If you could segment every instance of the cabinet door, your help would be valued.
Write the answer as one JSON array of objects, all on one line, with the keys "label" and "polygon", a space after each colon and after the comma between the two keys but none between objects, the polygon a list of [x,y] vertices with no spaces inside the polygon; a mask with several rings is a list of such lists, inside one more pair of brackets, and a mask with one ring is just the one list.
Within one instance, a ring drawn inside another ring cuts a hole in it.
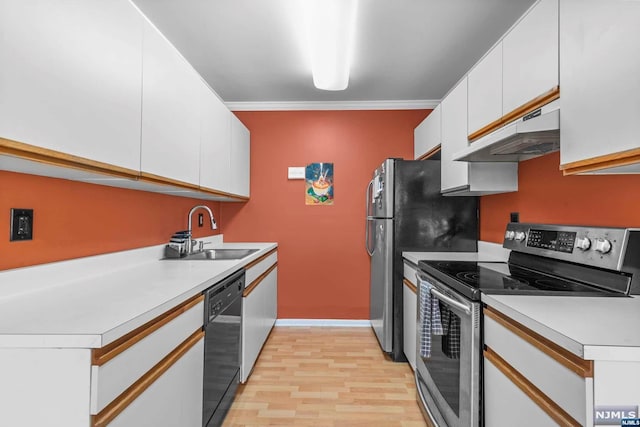
[{"label": "cabinet door", "polygon": [[248,197],[250,194],[250,132],[238,118],[233,114],[231,114],[231,175],[232,179],[231,186],[231,193]]},{"label": "cabinet door", "polygon": [[404,352],[411,367],[415,370],[416,356],[416,345],[417,337],[416,333],[417,315],[417,298],[416,293],[405,284],[403,287],[403,338]]},{"label": "cabinet door", "polygon": [[147,173],[195,185],[199,185],[200,143],[200,90],[202,82],[196,72],[178,52],[153,26],[145,22],[144,31],[143,64],[142,130],[141,171]]},{"label": "cabinet door", "polygon": [[502,117],[502,43],[499,43],[468,73],[468,133],[472,134]]},{"label": "cabinet door", "polygon": [[414,159],[418,159],[431,152],[439,146],[441,142],[441,107],[439,104],[416,128],[414,131]]},{"label": "cabinet door", "polygon": [[468,186],[469,182],[468,162],[453,161],[454,155],[459,151],[468,147],[467,130],[467,80],[465,77],[441,102],[442,112],[441,180],[441,188],[443,192],[447,190]]},{"label": "cabinet door", "polygon": [[108,425],[111,427],[150,426],[169,426],[202,427],[203,375],[204,351],[204,339],[201,339],[154,382]]},{"label": "cabinet door", "polygon": [[489,361],[485,358],[484,363],[483,383],[484,391],[484,425],[494,427],[511,427],[515,425],[524,427],[551,426],[557,425],[557,423],[508,378]]},{"label": "cabinet door", "polygon": [[265,295],[266,291],[264,287],[259,285],[252,290],[250,294],[243,298],[242,315],[242,320],[241,371],[240,369],[241,382],[246,382],[256,361],[263,344],[262,337],[263,326],[264,322],[262,321]]},{"label": "cabinet door", "polygon": [[559,67],[558,60],[558,0],[542,0],[503,38],[503,105],[502,114],[505,115],[535,98],[555,88],[558,84]]},{"label": "cabinet door", "polygon": [[264,279],[267,289],[265,303],[265,316],[264,320],[265,324],[265,340],[266,340],[277,319],[277,267]]},{"label": "cabinet door", "polygon": [[140,167],[141,63],[143,17],[127,0],[100,1],[92,0],[67,2],[0,0],[0,137],[138,171]]},{"label": "cabinet door", "polygon": [[640,103],[637,98],[640,93],[640,56],[638,52],[638,41],[640,37],[640,2],[632,1],[563,0],[560,5],[560,80],[562,88],[560,125],[561,139],[561,165],[638,148],[640,144]]},{"label": "cabinet door", "polygon": [[205,83],[201,81],[201,104],[202,108],[201,125],[200,170],[200,187],[218,190],[225,192],[230,192],[231,179],[230,174],[231,168],[230,164],[231,132],[231,113],[223,103]]}]

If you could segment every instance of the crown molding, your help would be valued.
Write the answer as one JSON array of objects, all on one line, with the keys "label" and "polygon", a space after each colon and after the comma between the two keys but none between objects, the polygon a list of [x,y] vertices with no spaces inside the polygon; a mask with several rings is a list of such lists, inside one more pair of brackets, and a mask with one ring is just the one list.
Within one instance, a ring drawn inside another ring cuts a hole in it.
[{"label": "crown molding", "polygon": [[225,105],[232,111],[280,111],[303,110],[400,110],[433,109],[440,103],[440,100],[389,100],[387,101],[327,101],[307,102],[303,101],[277,102],[226,102]]}]

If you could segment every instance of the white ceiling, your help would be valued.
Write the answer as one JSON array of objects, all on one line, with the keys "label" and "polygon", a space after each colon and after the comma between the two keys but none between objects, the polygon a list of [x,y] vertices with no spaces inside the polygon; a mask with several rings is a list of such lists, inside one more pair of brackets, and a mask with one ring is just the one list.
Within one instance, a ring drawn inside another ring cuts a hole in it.
[{"label": "white ceiling", "polygon": [[194,67],[225,102],[242,109],[242,103],[266,103],[317,102],[334,104],[347,101],[398,101],[402,104],[433,104],[442,97],[536,0],[360,0],[358,13],[354,56],[348,90],[335,92],[315,89],[308,60],[301,42],[302,20],[298,14],[301,0],[133,0],[138,6]]}]

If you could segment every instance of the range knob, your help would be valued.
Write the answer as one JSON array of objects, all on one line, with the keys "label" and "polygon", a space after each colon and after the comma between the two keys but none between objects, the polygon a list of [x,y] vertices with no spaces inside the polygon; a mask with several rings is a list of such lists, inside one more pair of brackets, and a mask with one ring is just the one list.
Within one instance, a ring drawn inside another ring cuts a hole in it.
[{"label": "range knob", "polygon": [[612,247],[611,242],[608,240],[603,238],[599,238],[595,240],[594,245],[594,249],[599,252],[603,254],[605,254],[611,251]]},{"label": "range knob", "polygon": [[511,230],[507,230],[505,233],[505,240],[513,240],[515,236],[515,232]]},{"label": "range knob", "polygon": [[591,240],[587,237],[583,237],[581,238],[577,238],[575,242],[575,247],[583,251],[584,251],[588,250],[591,246]]},{"label": "range knob", "polygon": [[516,233],[515,231],[515,240],[518,241],[524,241],[526,238],[526,233],[521,231],[517,231]]}]

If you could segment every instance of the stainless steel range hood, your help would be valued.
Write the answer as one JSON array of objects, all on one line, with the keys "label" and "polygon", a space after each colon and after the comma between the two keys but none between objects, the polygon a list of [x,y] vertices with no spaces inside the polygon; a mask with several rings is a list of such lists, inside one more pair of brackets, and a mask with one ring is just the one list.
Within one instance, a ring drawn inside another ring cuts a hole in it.
[{"label": "stainless steel range hood", "polygon": [[472,162],[515,162],[529,159],[559,150],[560,135],[559,108],[559,100],[555,100],[535,111],[471,143],[468,147],[454,155],[454,160]]}]

